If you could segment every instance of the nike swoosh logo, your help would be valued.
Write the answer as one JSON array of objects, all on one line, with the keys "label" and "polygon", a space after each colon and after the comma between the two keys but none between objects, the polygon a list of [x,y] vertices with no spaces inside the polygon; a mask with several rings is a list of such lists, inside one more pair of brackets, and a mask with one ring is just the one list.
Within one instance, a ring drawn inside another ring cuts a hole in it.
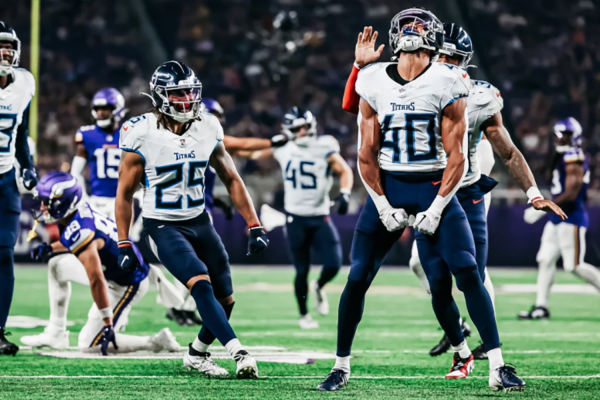
[{"label": "nike swoosh logo", "polygon": [[438,185],[443,181],[438,181],[436,182],[432,182],[433,185],[436,186],[434,185]]},{"label": "nike swoosh logo", "polygon": [[166,225],[162,225],[157,227],[159,228],[159,229],[164,227]]},{"label": "nike swoosh logo", "polygon": [[257,237],[257,241],[258,241],[262,242],[266,247],[267,245],[267,244],[263,239],[259,237],[258,239]]},{"label": "nike swoosh logo", "polygon": [[128,128],[129,127],[123,127],[123,129],[125,132]]},{"label": "nike swoosh logo", "polygon": [[126,255],[122,262],[121,266],[123,266],[126,261],[129,260],[129,257],[127,256]]},{"label": "nike swoosh logo", "polygon": [[481,202],[482,201],[484,200],[482,199],[478,199],[480,200],[473,200],[473,204],[477,204]]},{"label": "nike swoosh logo", "polygon": [[464,77],[462,78],[466,78],[467,76],[467,74],[465,73],[461,75]]}]

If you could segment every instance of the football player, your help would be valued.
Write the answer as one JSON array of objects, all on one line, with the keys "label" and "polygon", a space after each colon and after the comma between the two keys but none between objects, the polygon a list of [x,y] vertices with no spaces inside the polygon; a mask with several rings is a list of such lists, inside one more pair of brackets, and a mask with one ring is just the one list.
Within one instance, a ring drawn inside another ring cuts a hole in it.
[{"label": "football player", "polygon": [[19,221],[21,209],[21,200],[17,184],[15,166],[15,158],[21,167],[21,178],[25,189],[30,190],[36,186],[37,178],[28,144],[29,110],[31,101],[35,93],[35,80],[30,72],[22,68],[18,68],[21,50],[21,43],[13,29],[0,20],[0,221],[2,221],[0,228],[0,355],[16,355],[19,347],[6,339],[5,330],[14,290],[14,250],[19,230]]},{"label": "football player", "polygon": [[142,210],[144,221],[144,233],[148,235],[161,262],[180,282],[186,285],[195,301],[204,324],[184,358],[184,365],[210,375],[224,375],[228,373],[211,359],[208,349],[217,337],[237,363],[236,374],[238,378],[256,378],[258,374],[256,362],[240,343],[228,321],[234,305],[232,282],[227,253],[205,210],[204,185],[205,170],[210,164],[225,185],[235,205],[247,222],[250,236],[248,254],[260,252],[268,247],[268,240],[254,209],[252,201],[223,144],[223,130],[217,118],[210,114],[202,113],[200,107],[202,85],[190,67],[176,61],[169,61],[158,67],[152,77],[150,84],[153,111],[131,119],[122,126],[120,146],[122,153],[116,204],[117,225],[119,236],[119,266],[127,271],[139,268],[140,262],[128,237],[131,220],[133,194],[140,183],[144,183],[144,198]]},{"label": "football player", "polygon": [[284,208],[287,214],[286,224],[288,243],[296,271],[294,286],[300,314],[299,324],[302,329],[318,329],[318,322],[314,320],[308,312],[307,303],[307,296],[309,288],[308,276],[311,263],[311,248],[315,248],[324,263],[319,279],[310,282],[310,291],[315,297],[319,314],[326,316],[329,312],[329,304],[323,287],[336,276],[342,264],[342,250],[338,232],[329,217],[330,201],[329,194],[333,181],[331,175],[332,171],[340,176],[340,193],[335,200],[338,205],[338,213],[343,215],[347,213],[353,181],[352,170],[339,153],[340,149],[337,140],[331,136],[317,136],[317,121],[311,112],[294,106],[283,116],[282,133],[291,139],[284,147],[252,153],[251,158],[256,159],[274,157],[280,165],[284,182]]},{"label": "football player", "polygon": [[[537,297],[535,305],[528,311],[522,311],[519,315],[519,319],[542,319],[549,318],[548,300],[550,291],[553,284],[557,260],[562,257],[564,269],[600,290],[600,271],[584,261],[586,246],[585,235],[590,222],[586,206],[587,200],[587,191],[590,181],[590,172],[587,159],[582,148],[582,127],[575,118],[570,117],[556,122],[554,127],[556,150],[553,166],[553,175],[551,193],[555,202],[565,209],[568,219],[563,220],[554,216],[545,225],[541,240],[541,245],[537,255],[538,266]],[[531,208],[525,211],[525,222],[534,223],[545,215]]]},{"label": "football player", "polygon": [[444,28],[438,18],[429,11],[421,9],[408,9],[397,14],[392,20],[390,32],[390,45],[397,62],[372,64],[359,71],[355,90],[360,96],[360,113],[359,172],[370,195],[358,221],[353,241],[351,271],[340,302],[338,326],[338,343],[336,363],[330,374],[319,386],[319,390],[338,390],[347,383],[350,372],[350,349],[364,306],[364,297],[386,253],[411,221],[415,229],[419,255],[429,282],[434,312],[440,324],[454,346],[453,370],[458,369],[463,378],[472,370],[474,362],[458,321],[460,317],[452,295],[452,277],[464,295],[469,313],[486,346],[490,360],[489,386],[494,390],[523,390],[526,383],[516,376],[515,369],[504,364],[492,303],[480,276],[475,255],[475,246],[466,215],[455,195],[460,187],[469,168],[469,158],[464,150],[468,148],[467,98],[472,85],[465,69],[449,64],[432,62],[444,43]]},{"label": "football player", "polygon": [[[71,281],[89,284],[94,302],[88,314],[88,319],[79,334],[78,347],[85,352],[100,352],[106,356],[108,352],[123,353],[141,350],[178,352],[180,348],[173,334],[166,328],[153,336],[137,336],[115,333],[127,318],[133,306],[141,300],[148,290],[148,278],[149,267],[135,246],[131,248],[141,261],[139,269],[130,272],[124,271],[117,265],[118,251],[116,226],[113,220],[82,200],[83,190],[75,177],[66,172],[54,171],[41,178],[37,188],[36,198],[41,202],[39,210],[32,210],[35,218],[46,223],[57,223],[60,231],[60,240],[51,244],[43,243],[31,251],[35,260],[47,262],[51,271],[49,275],[50,291],[62,286],[68,286],[61,296],[51,296],[50,309],[62,308],[64,312],[59,317],[62,321],[57,321],[56,311],[52,317],[51,323],[41,334],[21,337],[24,344],[34,347],[48,346],[58,349],[68,348],[69,343],[69,332],[65,329]],[[66,253],[75,254],[81,267],[71,270],[56,262],[57,256]]]}]

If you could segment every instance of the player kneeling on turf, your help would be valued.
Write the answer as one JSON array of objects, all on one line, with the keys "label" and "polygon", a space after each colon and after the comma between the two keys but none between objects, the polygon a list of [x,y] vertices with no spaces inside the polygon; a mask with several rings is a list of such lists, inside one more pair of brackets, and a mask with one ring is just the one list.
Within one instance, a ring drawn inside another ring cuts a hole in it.
[{"label": "player kneeling on turf", "polygon": [[[73,176],[66,172],[54,171],[44,176],[37,186],[37,197],[41,202],[39,210],[34,210],[34,217],[48,223],[58,222],[60,240],[51,245],[43,243],[32,251],[32,258],[49,263],[49,289],[51,301],[51,324],[39,335],[25,336],[21,339],[24,344],[36,347],[48,346],[59,349],[67,348],[69,333],[66,329],[66,313],[71,290],[66,290],[66,297],[51,296],[61,286],[70,286],[71,281],[87,283],[82,271],[86,271],[94,302],[88,314],[88,320],[79,334],[78,345],[81,350],[87,352],[101,351],[106,356],[109,351],[123,353],[141,350],[161,351],[165,350],[176,352],[181,348],[167,327],[154,336],[135,336],[114,333],[126,322],[133,305],[140,301],[148,289],[148,266],[136,248],[132,248],[142,261],[139,269],[131,272],[124,271],[117,266],[118,250],[116,225],[112,220],[94,209],[82,199],[82,188]],[[55,260],[62,260],[57,255],[71,253],[77,256],[78,261],[60,265]]]}]

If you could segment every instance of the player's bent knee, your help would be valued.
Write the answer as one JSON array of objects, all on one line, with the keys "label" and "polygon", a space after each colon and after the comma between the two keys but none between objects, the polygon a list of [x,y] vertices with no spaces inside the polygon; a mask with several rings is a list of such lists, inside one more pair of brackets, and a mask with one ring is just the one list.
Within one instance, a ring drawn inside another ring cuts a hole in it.
[{"label": "player's bent knee", "polygon": [[211,281],[209,276],[205,274],[201,275],[198,275],[193,277],[187,281],[186,286],[191,293],[192,288],[198,281],[205,280],[209,282],[210,283]]},{"label": "player's bent knee", "polygon": [[462,250],[464,251],[458,251],[453,253],[449,259],[445,260],[453,274],[460,273],[464,271],[473,271],[477,269],[477,263],[474,255],[470,252]]},{"label": "player's bent knee", "polygon": [[430,291],[433,296],[440,296],[444,295],[451,296],[452,294],[452,278],[429,278],[428,281],[429,281]]},{"label": "player's bent knee", "polygon": [[483,284],[479,272],[476,270],[465,270],[453,276],[456,278],[456,284],[458,289],[463,292],[473,287],[476,287]]},{"label": "player's bent knee", "polygon": [[231,305],[236,302],[235,301],[233,295],[231,295],[226,297],[217,299],[218,302],[223,306],[227,306]]}]

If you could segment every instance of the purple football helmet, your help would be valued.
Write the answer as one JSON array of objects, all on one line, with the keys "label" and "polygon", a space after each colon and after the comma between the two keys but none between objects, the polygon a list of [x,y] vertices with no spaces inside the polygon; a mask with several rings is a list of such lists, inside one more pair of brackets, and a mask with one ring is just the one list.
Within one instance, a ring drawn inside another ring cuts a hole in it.
[{"label": "purple football helmet", "polygon": [[558,152],[564,152],[572,148],[580,148],[582,145],[582,128],[580,124],[574,117],[569,117],[564,119],[558,120],[554,126],[554,132],[557,138],[562,138],[566,132],[571,135],[571,140],[569,144],[563,145],[557,145],[556,148]]},{"label": "purple football helmet", "polygon": [[35,220],[41,220],[47,223],[52,223],[67,216],[75,211],[82,198],[82,189],[76,178],[67,172],[59,171],[52,171],[41,178],[39,181],[35,191],[35,199],[40,201],[45,206],[45,210],[41,210],[40,207],[31,211]]},{"label": "purple football helmet", "polygon": [[[97,125],[102,128],[106,128],[110,126],[115,122],[119,122],[124,116],[127,111],[125,108],[125,100],[121,93],[116,88],[105,88],[98,91],[94,96],[92,100],[92,115],[95,120]],[[111,117],[107,119],[98,119],[98,115],[96,111],[97,107],[113,107]]]},{"label": "purple football helmet", "polygon": [[224,110],[217,100],[209,98],[202,98],[201,109],[203,112],[210,113],[214,115],[221,120],[225,119],[224,118]]}]

